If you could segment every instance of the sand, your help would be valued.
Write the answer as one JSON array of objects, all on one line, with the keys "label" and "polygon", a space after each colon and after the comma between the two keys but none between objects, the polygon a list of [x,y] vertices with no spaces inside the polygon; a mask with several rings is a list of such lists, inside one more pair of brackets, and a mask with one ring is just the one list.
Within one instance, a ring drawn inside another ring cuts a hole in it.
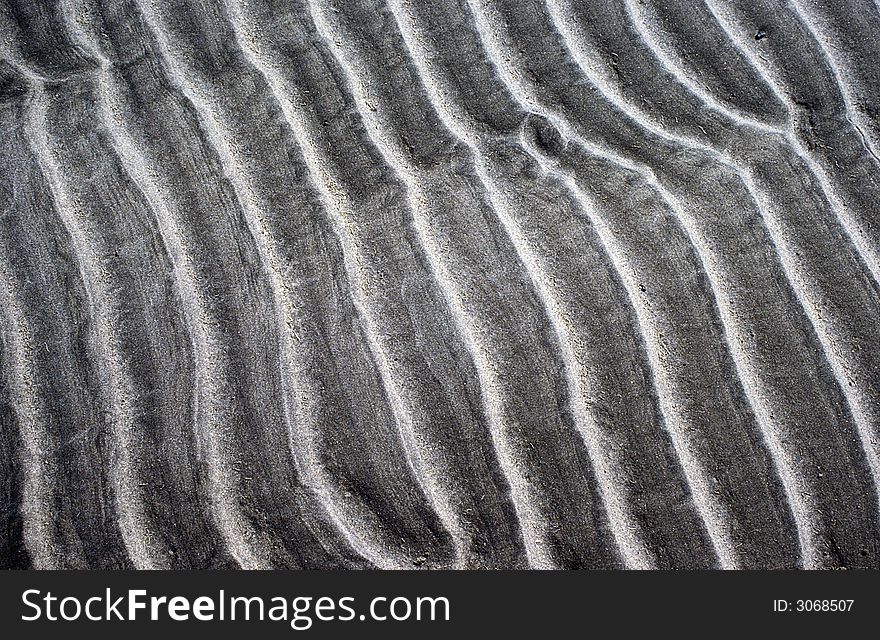
[{"label": "sand", "polygon": [[871,0],[383,0],[6,0],[0,8],[0,481],[0,566],[43,568],[548,568],[880,568],[880,8]]}]

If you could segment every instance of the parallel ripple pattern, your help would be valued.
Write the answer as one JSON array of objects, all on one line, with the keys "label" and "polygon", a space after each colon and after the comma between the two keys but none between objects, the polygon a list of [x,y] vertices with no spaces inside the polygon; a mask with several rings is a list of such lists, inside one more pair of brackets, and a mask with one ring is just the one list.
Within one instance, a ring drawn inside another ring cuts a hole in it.
[{"label": "parallel ripple pattern", "polygon": [[0,566],[41,568],[880,568],[880,8],[871,0],[2,0],[0,12]]}]

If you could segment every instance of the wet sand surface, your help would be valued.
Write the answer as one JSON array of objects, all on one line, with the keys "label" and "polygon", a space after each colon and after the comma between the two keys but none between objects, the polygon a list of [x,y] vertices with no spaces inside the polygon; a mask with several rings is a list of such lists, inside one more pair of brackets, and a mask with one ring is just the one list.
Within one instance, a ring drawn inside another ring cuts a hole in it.
[{"label": "wet sand surface", "polygon": [[880,8],[871,0],[3,0],[0,9],[0,566],[8,568],[657,568],[661,569],[880,568]]}]

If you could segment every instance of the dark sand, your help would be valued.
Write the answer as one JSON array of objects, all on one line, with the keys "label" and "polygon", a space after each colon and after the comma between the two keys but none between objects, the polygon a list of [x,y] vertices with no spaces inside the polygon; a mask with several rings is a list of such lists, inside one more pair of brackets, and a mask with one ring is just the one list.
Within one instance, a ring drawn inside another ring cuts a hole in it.
[{"label": "dark sand", "polygon": [[0,567],[48,568],[880,568],[880,8],[870,0],[2,0],[0,12]]}]

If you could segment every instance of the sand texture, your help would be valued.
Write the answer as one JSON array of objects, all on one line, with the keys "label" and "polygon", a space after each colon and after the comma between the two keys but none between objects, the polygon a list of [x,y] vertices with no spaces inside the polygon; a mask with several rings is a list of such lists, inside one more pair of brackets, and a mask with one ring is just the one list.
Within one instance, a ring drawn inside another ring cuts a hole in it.
[{"label": "sand texture", "polygon": [[880,568],[880,7],[871,0],[1,0],[0,28],[0,566],[44,568]]}]

